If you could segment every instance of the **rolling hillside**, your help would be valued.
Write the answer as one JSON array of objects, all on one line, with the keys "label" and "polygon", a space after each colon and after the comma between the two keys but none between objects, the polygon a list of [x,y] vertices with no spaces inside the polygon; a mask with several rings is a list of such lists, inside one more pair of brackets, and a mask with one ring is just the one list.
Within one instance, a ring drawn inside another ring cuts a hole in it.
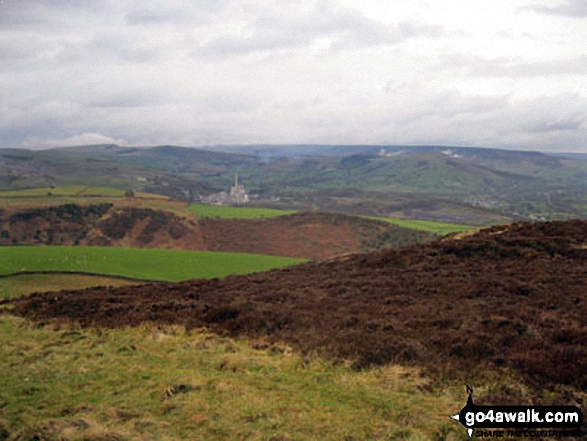
[{"label": "rolling hillside", "polygon": [[0,245],[72,245],[117,246],[165,248],[201,250],[205,248],[195,219],[179,216],[168,211],[136,207],[117,207],[110,203],[104,203],[87,205],[70,204],[33,208],[0,213]]},{"label": "rolling hillside", "polygon": [[584,391],[587,386],[587,329],[585,325],[587,281],[584,276],[587,260],[587,221],[524,223],[488,229],[459,240],[446,239],[430,244],[353,256],[322,263],[310,263],[257,275],[233,277],[221,280],[63,292],[58,295],[37,294],[14,302],[14,312],[33,319],[68,318],[84,326],[95,325],[107,327],[135,326],[147,321],[210,329],[223,334],[262,336],[273,342],[284,341],[303,352],[316,351],[331,357],[351,360],[357,368],[396,362],[425,366],[429,373],[468,382],[491,377],[504,370],[523,379],[527,385],[537,390]]},{"label": "rolling hillside", "polygon": [[377,249],[392,247],[400,247],[434,240],[437,236],[432,233],[399,227],[380,220],[363,219],[359,217],[332,213],[306,212],[264,219],[201,219],[199,223],[203,241],[210,251],[235,251],[293,257],[304,257],[313,260],[326,260],[337,256]]},{"label": "rolling hillside", "polygon": [[[384,221],[332,213],[305,213],[289,214],[285,212],[280,216],[273,218],[232,219],[228,218],[197,218],[184,207],[184,213],[159,209],[143,208],[141,199],[127,198],[125,206],[108,203],[81,205],[73,203],[24,209],[13,209],[0,213],[0,245],[73,245],[173,249],[251,253],[322,260],[344,254],[388,247],[402,246],[433,240],[436,236],[431,233],[392,225]],[[257,211],[257,214],[282,214],[276,211]],[[223,215],[235,211],[224,206]],[[167,207],[163,201],[161,207]]]},{"label": "rolling hillside", "polygon": [[[111,187],[156,193],[195,203],[207,195],[230,189],[236,171],[253,196],[252,201],[258,206],[302,210],[317,209],[377,216],[400,215],[404,217],[459,223],[491,224],[524,219],[566,219],[587,216],[587,161],[579,157],[557,157],[535,152],[509,151],[492,149],[428,146],[267,146],[231,146],[228,152],[170,146],[145,148],[105,145],[37,151],[18,149],[0,149],[0,191],[74,184]],[[348,192],[360,197],[359,201],[342,201]]]},{"label": "rolling hillside", "polygon": [[192,149],[164,146],[153,148],[124,148],[113,145],[105,145],[37,151],[18,149],[0,149],[0,190],[10,190],[37,187],[72,185],[108,186],[124,190],[129,189],[146,191],[181,198],[220,190],[201,180],[203,176],[224,173],[234,166],[247,163],[251,159],[242,155],[231,155]]}]

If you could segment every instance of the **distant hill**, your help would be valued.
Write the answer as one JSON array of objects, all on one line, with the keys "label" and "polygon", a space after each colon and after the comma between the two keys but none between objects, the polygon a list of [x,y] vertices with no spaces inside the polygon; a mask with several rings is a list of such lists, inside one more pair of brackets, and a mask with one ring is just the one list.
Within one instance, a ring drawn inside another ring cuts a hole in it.
[{"label": "distant hill", "polygon": [[577,159],[587,161],[587,153],[553,153],[552,156],[568,158]]},{"label": "distant hill", "polygon": [[206,146],[205,148],[212,151],[255,156],[267,159],[283,158],[324,157],[343,157],[357,155],[409,155],[430,152],[443,152],[466,159],[481,161],[507,161],[512,162],[526,161],[544,164],[557,164],[557,156],[572,157],[579,159],[587,158],[587,154],[548,154],[535,151],[495,149],[491,148],[432,145],[334,145],[309,144],[289,145],[254,144],[252,145],[222,145]]},{"label": "distant hill", "polygon": [[89,158],[117,163],[136,168],[149,168],[175,174],[188,173],[215,173],[227,166],[244,164],[255,161],[254,157],[237,153],[230,153],[217,152],[196,148],[190,148],[166,145],[154,147],[121,147],[114,145],[96,145],[94,146],[72,147],[50,150],[68,154],[81,154]]},{"label": "distant hill", "polygon": [[[279,194],[298,202],[305,198],[324,209],[347,210],[372,215],[418,217],[426,219],[460,223],[484,223],[510,219],[571,218],[587,216],[587,162],[560,159],[533,152],[473,152],[469,157],[450,151],[435,150],[384,156],[363,154],[340,157],[310,157],[269,162],[241,171],[243,182],[263,182],[265,192]],[[355,192],[350,201],[345,195],[350,192]],[[282,204],[287,208],[295,208],[295,204]]]},{"label": "distant hill", "polygon": [[536,152],[463,147],[429,146],[321,146],[317,145],[283,146],[212,146],[208,149],[162,146],[145,148],[98,145],[40,151],[0,149],[0,189],[9,190],[72,184],[102,186],[161,194],[185,201],[199,201],[212,194],[230,190],[236,173],[251,195],[251,201],[258,206],[302,210],[317,209],[375,216],[395,216],[457,223],[490,224],[513,220],[566,219],[587,217],[587,161],[571,157],[548,155]]},{"label": "distant hill", "polygon": [[169,146],[149,148],[126,148],[113,145],[96,145],[94,146],[72,147],[38,151],[19,149],[0,149],[0,189],[8,190],[76,184],[83,185],[106,186],[117,188],[139,190],[166,195],[181,199],[191,198],[200,194],[207,194],[224,189],[203,180],[206,176],[215,176],[225,173],[230,176],[233,167],[255,160],[246,156]]}]

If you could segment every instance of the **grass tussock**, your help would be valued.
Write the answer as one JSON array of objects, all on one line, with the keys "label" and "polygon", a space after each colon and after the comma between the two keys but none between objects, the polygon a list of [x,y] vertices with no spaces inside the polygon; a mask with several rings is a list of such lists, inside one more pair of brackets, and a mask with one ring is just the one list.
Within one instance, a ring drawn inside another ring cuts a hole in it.
[{"label": "grass tussock", "polygon": [[467,439],[460,425],[451,422],[446,416],[460,409],[464,394],[460,387],[430,393],[427,379],[416,369],[391,365],[358,372],[343,363],[335,364],[316,357],[292,352],[290,347],[261,340],[249,343],[197,331],[188,332],[179,326],[159,327],[152,325],[112,330],[83,329],[70,326],[34,324],[23,319],[5,315],[0,317],[0,379],[0,431],[6,439],[51,439],[70,440],[281,439],[353,439]]}]

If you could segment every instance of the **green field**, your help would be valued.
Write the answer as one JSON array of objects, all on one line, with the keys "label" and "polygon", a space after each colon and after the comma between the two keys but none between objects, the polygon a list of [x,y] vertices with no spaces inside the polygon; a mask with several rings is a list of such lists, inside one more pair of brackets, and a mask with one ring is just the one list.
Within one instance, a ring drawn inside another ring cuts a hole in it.
[{"label": "green field", "polygon": [[[260,208],[244,207],[220,206],[201,204],[190,204],[188,209],[197,216],[201,218],[236,218],[247,219],[269,217],[273,217],[296,213],[294,210],[281,210]],[[471,226],[423,220],[404,220],[382,217],[363,216],[363,217],[376,220],[382,220],[399,226],[416,230],[429,232],[438,235],[443,236],[451,233],[468,231],[478,228]]]},{"label": "green field", "polygon": [[233,218],[248,219],[274,217],[296,213],[296,211],[290,210],[281,210],[261,208],[247,207],[219,206],[203,204],[198,204],[194,203],[189,205],[189,210],[200,218]]},{"label": "green field", "polygon": [[382,217],[367,217],[372,219],[385,221],[398,226],[428,232],[442,236],[452,233],[470,231],[478,228],[478,227],[440,222],[421,220],[406,220]]},{"label": "green field", "polygon": [[54,196],[102,196],[123,197],[125,192],[124,190],[105,187],[86,186],[78,185],[73,185],[69,186],[62,186],[51,188],[35,188],[11,191],[0,191],[0,197],[31,197]]},{"label": "green field", "polygon": [[55,271],[80,272],[151,280],[170,281],[179,281],[197,278],[207,278],[222,277],[232,274],[243,274],[262,271],[300,263],[302,259],[239,253],[204,252],[177,250],[141,249],[110,247],[52,247],[23,246],[15,247],[0,247],[0,275],[22,272]]},{"label": "green field", "polygon": [[[84,198],[106,197],[113,198],[121,198],[125,197],[126,190],[108,187],[85,185],[64,185],[66,186],[51,187],[33,188],[20,190],[6,191],[0,191],[0,199],[5,198],[11,199],[12,198],[40,198],[46,201],[50,201],[52,197]],[[138,198],[159,199],[167,201],[168,197],[162,195],[138,192],[134,192],[134,196]]]}]

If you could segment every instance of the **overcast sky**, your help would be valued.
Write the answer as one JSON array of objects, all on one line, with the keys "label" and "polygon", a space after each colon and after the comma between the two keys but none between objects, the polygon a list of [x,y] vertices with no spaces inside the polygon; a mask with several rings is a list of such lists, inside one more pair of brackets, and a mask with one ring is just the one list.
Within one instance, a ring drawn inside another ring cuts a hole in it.
[{"label": "overcast sky", "polygon": [[0,147],[43,147],[113,142],[123,145],[186,145],[268,143],[379,144],[435,144],[587,152],[587,0],[381,0],[345,1],[269,0],[169,0],[165,1],[63,0],[0,0]]}]

